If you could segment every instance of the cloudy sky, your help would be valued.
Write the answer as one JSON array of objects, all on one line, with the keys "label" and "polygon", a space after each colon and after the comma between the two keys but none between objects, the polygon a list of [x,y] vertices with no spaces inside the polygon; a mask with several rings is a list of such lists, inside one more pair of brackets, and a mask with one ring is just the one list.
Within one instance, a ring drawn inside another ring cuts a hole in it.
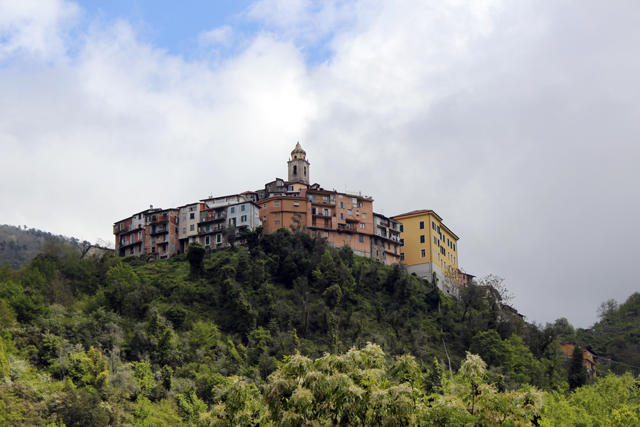
[{"label": "cloudy sky", "polygon": [[498,274],[515,296],[514,304],[530,321],[547,322],[566,316],[575,326],[588,327],[596,320],[596,307],[610,297],[621,302],[638,289],[636,267],[639,256],[640,110],[640,3],[633,1],[508,1],[490,0],[378,1],[234,0],[217,1],[121,0],[0,0],[0,223],[27,226],[88,240],[111,239],[112,223],[146,208],[179,206],[206,197],[258,189],[276,177],[286,177],[286,161],[297,140],[308,153],[313,181],[329,189],[356,191],[375,197],[374,209],[389,216],[416,209],[434,209],[459,237],[460,266],[473,275]]}]

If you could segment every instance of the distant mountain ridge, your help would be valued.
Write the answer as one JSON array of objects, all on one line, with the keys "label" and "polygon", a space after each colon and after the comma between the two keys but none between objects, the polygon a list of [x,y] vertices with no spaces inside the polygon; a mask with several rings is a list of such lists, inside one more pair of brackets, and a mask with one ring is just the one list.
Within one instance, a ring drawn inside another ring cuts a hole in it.
[{"label": "distant mountain ridge", "polygon": [[5,225],[0,225],[0,266],[8,265],[15,269],[19,268],[27,263],[41,252],[44,244],[47,239],[53,239],[66,242],[75,248],[80,249],[89,244],[89,242],[82,242],[78,239],[54,234],[37,229],[24,226]]}]

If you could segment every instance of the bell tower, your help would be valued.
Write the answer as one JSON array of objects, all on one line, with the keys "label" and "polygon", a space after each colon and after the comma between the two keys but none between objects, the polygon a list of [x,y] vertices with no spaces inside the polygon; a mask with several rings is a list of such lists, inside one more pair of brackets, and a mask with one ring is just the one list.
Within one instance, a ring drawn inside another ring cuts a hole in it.
[{"label": "bell tower", "polygon": [[291,153],[291,157],[288,163],[288,182],[302,182],[306,184],[310,184],[309,176],[310,164],[306,159],[306,152],[302,148],[298,142]]}]

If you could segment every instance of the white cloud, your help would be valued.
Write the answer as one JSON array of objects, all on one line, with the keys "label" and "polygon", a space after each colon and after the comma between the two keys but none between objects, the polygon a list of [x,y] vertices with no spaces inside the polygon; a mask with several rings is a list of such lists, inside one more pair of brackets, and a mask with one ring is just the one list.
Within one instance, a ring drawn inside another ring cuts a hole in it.
[{"label": "white cloud", "polygon": [[215,45],[219,45],[224,47],[228,47],[232,44],[233,38],[233,31],[231,27],[227,25],[218,27],[206,32],[201,33],[198,38],[200,44],[204,46]]},{"label": "white cloud", "polygon": [[65,50],[65,40],[67,36],[64,30],[79,14],[79,8],[75,4],[62,0],[0,0],[0,61],[5,60],[10,56],[18,54],[33,57],[38,60],[49,60],[60,56]]}]

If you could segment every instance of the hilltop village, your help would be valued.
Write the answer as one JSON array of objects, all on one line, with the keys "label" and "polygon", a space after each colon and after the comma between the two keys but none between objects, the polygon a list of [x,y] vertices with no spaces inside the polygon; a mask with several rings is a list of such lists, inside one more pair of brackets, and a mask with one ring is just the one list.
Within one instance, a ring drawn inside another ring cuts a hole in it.
[{"label": "hilltop village", "polygon": [[218,249],[240,241],[243,231],[262,227],[263,234],[272,233],[281,228],[307,230],[315,237],[323,237],[330,245],[338,247],[349,246],[355,254],[373,259],[387,265],[400,263],[407,268],[408,272],[437,283],[443,293],[453,296],[473,277],[459,271],[458,243],[459,237],[443,223],[443,219],[433,210],[417,210],[389,217],[375,212],[372,197],[356,193],[327,190],[310,181],[310,163],[303,148],[297,143],[287,163],[288,169],[287,180],[278,178],[265,184],[263,189],[224,196],[208,198],[176,208],[164,209],[152,207],[114,223],[116,252],[122,256],[138,256],[152,254],[159,258],[167,258],[187,251],[190,244],[198,243],[208,249]]}]

